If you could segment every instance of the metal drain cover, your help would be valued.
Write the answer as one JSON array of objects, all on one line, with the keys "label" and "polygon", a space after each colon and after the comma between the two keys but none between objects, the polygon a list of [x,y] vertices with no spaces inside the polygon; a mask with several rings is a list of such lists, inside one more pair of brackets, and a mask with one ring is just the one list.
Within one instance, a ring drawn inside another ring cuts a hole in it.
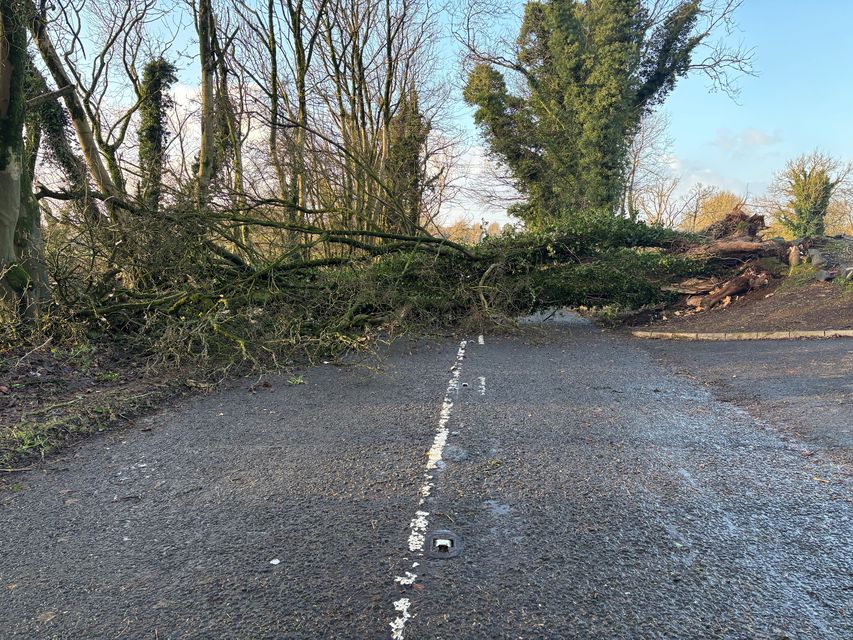
[{"label": "metal drain cover", "polygon": [[462,552],[462,541],[460,537],[448,530],[437,530],[428,534],[426,538],[428,544],[427,549],[427,556],[431,558],[444,559],[456,557]]}]

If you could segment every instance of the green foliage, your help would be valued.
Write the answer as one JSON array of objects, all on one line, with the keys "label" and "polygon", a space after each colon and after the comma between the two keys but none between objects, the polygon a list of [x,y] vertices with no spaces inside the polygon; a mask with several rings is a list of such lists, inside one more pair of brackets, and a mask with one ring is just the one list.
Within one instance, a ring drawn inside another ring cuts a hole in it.
[{"label": "green foliage", "polygon": [[784,191],[788,198],[787,207],[781,214],[779,219],[783,226],[798,237],[819,237],[824,235],[826,215],[834,192],[841,181],[830,175],[834,164],[830,159],[819,154],[813,154],[809,156],[803,156],[790,163],[782,178],[784,182]]},{"label": "green foliage", "polygon": [[399,202],[398,217],[402,218],[398,224],[391,224],[403,233],[415,233],[419,225],[424,190],[430,187],[424,160],[424,152],[431,129],[431,125],[421,112],[416,88],[412,84],[402,97],[398,109],[391,122],[391,135],[387,165],[387,171],[392,190]]},{"label": "green foliage", "polygon": [[515,235],[490,238],[484,244],[482,251],[513,256],[521,254],[528,260],[535,254],[553,260],[577,260],[583,257],[621,248],[666,247],[676,247],[686,242],[690,236],[664,227],[649,225],[599,211],[590,213],[560,213],[559,222],[545,226],[536,231]]},{"label": "green foliage", "polygon": [[491,150],[511,171],[518,189],[529,200],[512,211],[533,228],[547,225],[574,211],[593,209],[616,211],[623,186],[627,146],[643,114],[662,101],[689,68],[691,55],[703,38],[693,34],[701,11],[700,0],[679,1],[662,19],[654,21],[641,0],[600,0],[592,3],[575,0],[550,0],[527,3],[519,40],[518,58],[510,66],[521,74],[526,84],[523,98],[510,93],[502,73],[486,63],[473,68],[464,93],[465,101],[476,107],[475,120],[483,132]]},{"label": "green foliage", "polygon": [[598,307],[615,305],[621,308],[634,309],[666,300],[672,295],[661,292],[661,286],[676,277],[694,272],[697,266],[686,260],[654,252],[638,252],[629,248],[576,265],[562,265],[558,268],[539,271],[534,279],[534,287],[541,292],[540,306]]},{"label": "green foliage", "polygon": [[140,115],[139,139],[140,191],[140,200],[149,211],[155,211],[159,208],[165,144],[168,136],[166,128],[167,111],[173,102],[167,93],[173,83],[177,81],[175,66],[161,57],[149,61],[144,67],[139,111]]},{"label": "green foliage", "polygon": [[[487,323],[497,318],[509,318],[551,305],[570,306],[636,308],[664,300],[660,287],[672,278],[702,270],[704,266],[678,257],[686,235],[596,211],[562,216],[562,224],[490,239],[476,246],[463,247],[419,236],[336,235],[335,231],[303,229],[315,239],[315,254],[306,257],[300,245],[274,259],[248,265],[211,249],[205,238],[220,235],[230,226],[249,224],[247,217],[219,221],[213,216],[169,207],[124,221],[131,264],[117,276],[106,261],[98,260],[90,282],[73,275],[90,268],[92,255],[100,253],[73,237],[49,251],[56,288],[56,304],[48,317],[73,319],[84,328],[122,341],[129,351],[148,355],[158,363],[184,364],[219,373],[234,367],[268,369],[296,360],[326,358],[344,350],[369,348],[370,336],[383,332],[426,331]],[[260,226],[252,231],[257,238],[270,229]]]}]

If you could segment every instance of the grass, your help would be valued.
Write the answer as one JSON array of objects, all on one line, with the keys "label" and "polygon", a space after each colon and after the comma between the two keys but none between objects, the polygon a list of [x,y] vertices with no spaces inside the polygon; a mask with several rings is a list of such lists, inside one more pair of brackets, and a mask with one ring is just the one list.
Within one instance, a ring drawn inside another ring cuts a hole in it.
[{"label": "grass", "polygon": [[160,384],[158,388],[141,393],[134,389],[116,388],[91,396],[77,396],[73,399],[23,412],[18,423],[9,427],[0,427],[0,469],[6,469],[43,457],[82,436],[99,432],[116,425],[129,417],[140,414],[154,407],[164,398],[174,393],[176,388]]},{"label": "grass", "polygon": [[818,270],[815,266],[805,263],[792,268],[787,276],[778,287],[777,292],[784,293],[798,289],[814,281]]},{"label": "grass", "polygon": [[842,295],[853,295],[853,279],[846,279],[841,277],[834,279],[833,283],[842,291]]}]

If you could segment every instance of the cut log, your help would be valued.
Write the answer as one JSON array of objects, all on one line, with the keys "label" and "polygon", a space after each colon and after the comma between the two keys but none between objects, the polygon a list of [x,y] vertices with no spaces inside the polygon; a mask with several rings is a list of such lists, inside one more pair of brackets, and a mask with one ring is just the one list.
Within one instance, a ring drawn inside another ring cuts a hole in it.
[{"label": "cut log", "polygon": [[767,272],[759,271],[751,267],[742,274],[726,282],[716,291],[707,297],[703,305],[709,309],[712,308],[727,297],[736,295],[758,289],[768,285],[770,281],[770,276]]},{"label": "cut log", "polygon": [[689,295],[706,294],[712,291],[720,285],[720,280],[717,278],[691,278],[680,283],[663,287],[661,290]]},{"label": "cut log", "polygon": [[788,245],[779,243],[775,241],[756,241],[748,239],[731,239],[727,238],[714,241],[708,244],[694,247],[687,251],[687,255],[698,258],[713,259],[748,259],[766,257],[787,258]]}]

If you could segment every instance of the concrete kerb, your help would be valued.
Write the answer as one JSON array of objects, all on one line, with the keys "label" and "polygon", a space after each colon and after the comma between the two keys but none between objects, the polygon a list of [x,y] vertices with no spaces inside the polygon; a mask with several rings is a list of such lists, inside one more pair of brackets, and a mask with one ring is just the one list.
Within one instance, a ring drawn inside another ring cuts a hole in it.
[{"label": "concrete kerb", "polygon": [[639,331],[632,331],[632,336],[643,339],[703,341],[735,341],[760,340],[820,339],[853,337],[853,329],[843,329],[839,330],[806,330],[759,332],[713,332],[709,333],[691,332]]}]

